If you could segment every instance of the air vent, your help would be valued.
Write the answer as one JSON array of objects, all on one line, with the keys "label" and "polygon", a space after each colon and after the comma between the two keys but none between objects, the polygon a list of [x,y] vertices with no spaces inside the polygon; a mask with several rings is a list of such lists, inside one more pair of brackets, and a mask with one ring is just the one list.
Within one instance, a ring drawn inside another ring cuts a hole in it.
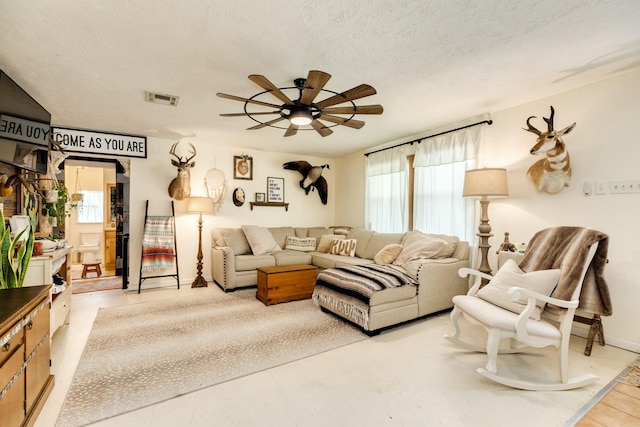
[{"label": "air vent", "polygon": [[149,92],[145,92],[146,101],[160,104],[173,106],[177,106],[179,100],[178,96],[163,94]]}]

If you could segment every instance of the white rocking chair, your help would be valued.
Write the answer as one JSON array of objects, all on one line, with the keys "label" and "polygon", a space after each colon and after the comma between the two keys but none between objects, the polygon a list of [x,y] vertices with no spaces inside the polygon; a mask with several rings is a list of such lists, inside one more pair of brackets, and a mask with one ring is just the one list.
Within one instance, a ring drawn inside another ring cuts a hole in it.
[{"label": "white rocking chair", "polygon": [[[487,378],[504,385],[518,389],[543,391],[554,390],[566,390],[581,387],[596,381],[599,377],[589,374],[574,378],[568,378],[568,353],[571,327],[575,311],[579,304],[579,298],[584,277],[598,246],[597,242],[590,245],[578,284],[569,301],[553,298],[523,287],[511,287],[506,294],[513,300],[527,305],[520,314],[514,313],[477,296],[483,278],[491,280],[492,276],[467,268],[460,269],[459,274],[462,278],[470,274],[476,276],[474,284],[466,295],[460,295],[453,298],[454,307],[451,317],[454,328],[453,334],[444,338],[472,351],[487,353],[488,358],[485,368],[478,368],[477,372]],[[554,345],[559,351],[560,376],[558,381],[549,383],[540,383],[502,376],[497,371],[497,353],[518,353],[529,347],[541,348]],[[481,325],[488,333],[486,348],[460,340],[459,318],[462,313],[471,323]],[[563,309],[557,310],[543,310],[538,321],[531,318],[536,308],[536,301],[540,305],[542,301]],[[512,345],[507,349],[499,349],[499,343],[504,338],[509,338]]]}]

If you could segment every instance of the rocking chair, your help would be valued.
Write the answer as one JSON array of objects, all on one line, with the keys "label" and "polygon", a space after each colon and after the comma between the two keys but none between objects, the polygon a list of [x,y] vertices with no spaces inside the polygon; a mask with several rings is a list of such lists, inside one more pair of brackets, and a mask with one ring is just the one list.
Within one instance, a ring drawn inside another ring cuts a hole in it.
[{"label": "rocking chair", "polygon": [[[467,268],[460,269],[459,276],[476,275],[474,283],[467,295],[459,295],[453,298],[454,308],[451,314],[454,332],[446,339],[472,351],[487,353],[488,358],[485,368],[478,368],[477,372],[487,378],[510,387],[527,390],[566,390],[581,387],[596,381],[599,377],[589,374],[574,378],[568,378],[568,353],[571,327],[575,311],[579,305],[583,282],[601,241],[608,238],[604,234],[590,229],[574,227],[559,227],[538,232],[544,233],[545,239],[531,239],[532,244],[538,242],[537,248],[529,246],[527,254],[532,253],[532,258],[554,256],[553,267],[558,270],[539,269],[525,273],[511,260],[512,265],[505,265],[493,276]],[[559,351],[560,378],[557,382],[543,383],[498,375],[497,358],[499,353],[520,353],[528,347],[540,348],[553,345]],[[486,348],[460,340],[459,318],[462,313],[471,323],[481,325],[488,333]],[[498,348],[502,338],[510,338],[510,348]],[[567,281],[573,282],[569,294],[566,289],[560,290],[561,285],[566,288]],[[548,296],[554,294],[569,295],[568,300]],[[489,284],[481,289],[482,278],[490,280]],[[571,238],[565,239],[567,229],[570,233]],[[605,259],[607,244],[603,245]],[[550,241],[548,235],[555,236]],[[538,273],[546,277],[540,279]]]}]

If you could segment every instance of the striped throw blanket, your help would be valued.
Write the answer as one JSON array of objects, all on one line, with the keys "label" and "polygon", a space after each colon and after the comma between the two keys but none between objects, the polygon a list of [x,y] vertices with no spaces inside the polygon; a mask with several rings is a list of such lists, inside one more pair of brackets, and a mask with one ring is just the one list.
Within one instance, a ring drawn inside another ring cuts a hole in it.
[{"label": "striped throw blanket", "polygon": [[417,282],[409,276],[394,266],[388,265],[368,264],[364,265],[326,269],[318,275],[313,295],[313,299],[317,305],[321,301],[344,315],[358,325],[366,329],[369,318],[369,306],[370,300],[374,293],[389,288],[407,285],[416,286]]},{"label": "striped throw blanket", "polygon": [[148,216],[146,220],[144,231],[142,247],[142,271],[147,272],[160,271],[174,266],[175,262],[174,239],[174,216]]}]

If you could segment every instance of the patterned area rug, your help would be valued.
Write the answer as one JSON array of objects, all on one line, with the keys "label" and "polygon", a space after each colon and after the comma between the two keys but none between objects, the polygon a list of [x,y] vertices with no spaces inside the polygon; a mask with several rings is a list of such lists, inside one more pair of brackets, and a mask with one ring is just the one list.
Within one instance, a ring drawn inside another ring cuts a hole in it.
[{"label": "patterned area rug", "polygon": [[122,288],[122,276],[107,276],[109,277],[104,277],[84,279],[72,279],[72,294],[76,294],[90,292],[118,289]]},{"label": "patterned area rug", "polygon": [[194,391],[366,339],[366,335],[359,329],[319,310],[311,300],[296,301],[267,307],[255,299],[255,289],[232,293],[180,298],[174,301],[152,302],[114,308],[100,309],[81,358],[57,423],[61,427],[84,425],[169,399]]}]

